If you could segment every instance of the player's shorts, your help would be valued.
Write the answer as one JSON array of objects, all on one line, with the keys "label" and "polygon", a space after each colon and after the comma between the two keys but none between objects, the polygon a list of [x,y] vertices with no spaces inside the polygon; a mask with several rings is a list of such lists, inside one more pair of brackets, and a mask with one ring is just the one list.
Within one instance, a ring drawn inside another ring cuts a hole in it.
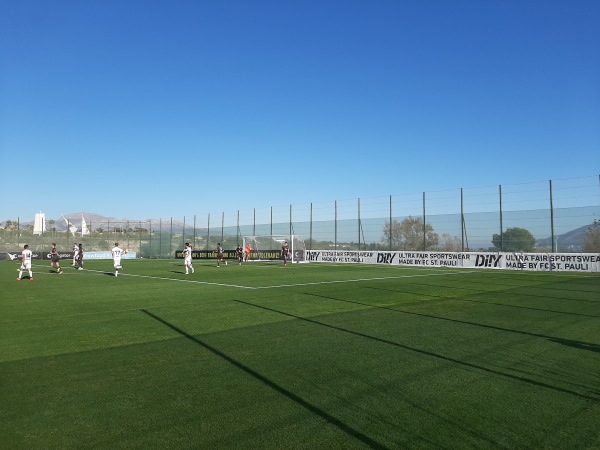
[{"label": "player's shorts", "polygon": [[54,263],[58,263],[60,259],[58,255],[52,255],[51,257],[51,261]]},{"label": "player's shorts", "polygon": [[192,259],[191,257],[188,257],[184,258],[184,261],[186,265],[191,265],[192,263]]},{"label": "player's shorts", "polygon": [[24,262],[21,265],[21,269],[24,270],[30,270],[32,266],[31,261],[29,260]]},{"label": "player's shorts", "polygon": [[120,257],[116,257],[112,260],[114,260],[114,267],[120,267],[121,265],[121,259]]}]

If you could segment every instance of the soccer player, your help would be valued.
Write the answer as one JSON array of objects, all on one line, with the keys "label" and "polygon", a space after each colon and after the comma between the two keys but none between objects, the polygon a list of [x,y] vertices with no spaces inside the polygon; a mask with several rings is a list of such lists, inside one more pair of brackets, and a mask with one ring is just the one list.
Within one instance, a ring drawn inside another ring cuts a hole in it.
[{"label": "soccer player", "polygon": [[245,254],[246,252],[245,259],[247,261],[249,260],[252,247],[250,244],[247,244],[245,248]]},{"label": "soccer player", "polygon": [[83,245],[80,243],[78,247],[78,249],[76,263],[78,266],[78,270],[83,270],[83,258],[84,254]]},{"label": "soccer player", "polygon": [[21,255],[21,259],[22,263],[19,270],[19,275],[17,279],[19,281],[21,281],[23,271],[28,269],[29,275],[29,280],[33,282],[33,275],[31,267],[32,256],[32,252],[27,244],[25,244]]},{"label": "soccer player", "polygon": [[115,246],[111,251],[113,259],[114,264],[115,274],[114,276],[117,277],[119,269],[122,269],[121,262],[121,257],[125,254],[124,250],[120,248],[118,242],[115,242]]},{"label": "soccer player", "polygon": [[55,243],[52,243],[52,246],[50,254],[51,260],[51,267],[55,268],[56,269],[56,273],[61,274],[62,270],[60,266],[60,261],[59,263],[60,258]]},{"label": "soccer player", "polygon": [[77,244],[78,243],[74,243],[73,248],[73,259],[72,266],[75,267],[76,265],[78,252],[79,248]]},{"label": "soccer player", "polygon": [[241,265],[243,260],[243,255],[244,253],[242,248],[241,245],[238,244],[238,245],[236,249],[236,255],[238,260],[238,264]]},{"label": "soccer player", "polygon": [[215,251],[215,252],[217,255],[217,267],[220,267],[220,263],[223,262],[227,265],[227,261],[224,260],[224,252],[223,248],[219,242]]},{"label": "soccer player", "polygon": [[284,266],[287,266],[287,262],[289,255],[289,246],[286,240],[282,246],[281,252],[281,256],[284,262]]},{"label": "soccer player", "polygon": [[194,268],[192,264],[192,248],[190,243],[186,241],[185,245],[184,252],[183,250],[186,274],[189,274],[189,270],[191,270],[192,275],[194,272]]}]

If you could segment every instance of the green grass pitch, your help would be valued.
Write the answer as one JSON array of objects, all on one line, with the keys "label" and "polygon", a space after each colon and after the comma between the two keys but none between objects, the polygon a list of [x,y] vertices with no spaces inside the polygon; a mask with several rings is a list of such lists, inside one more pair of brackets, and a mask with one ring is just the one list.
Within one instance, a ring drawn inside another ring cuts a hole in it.
[{"label": "green grass pitch", "polygon": [[458,448],[524,449],[600,449],[600,274],[523,272],[491,270],[421,269],[388,266],[254,263],[216,267],[215,262],[195,262],[196,272],[185,276],[182,260],[126,260],[120,277],[112,277],[112,261],[87,261],[82,272],[65,265],[62,276],[51,272],[48,262],[34,262],[34,281],[16,281],[18,263],[0,262],[0,443],[6,449],[94,448],[120,449],[143,448],[338,449],[385,448],[451,449]]}]

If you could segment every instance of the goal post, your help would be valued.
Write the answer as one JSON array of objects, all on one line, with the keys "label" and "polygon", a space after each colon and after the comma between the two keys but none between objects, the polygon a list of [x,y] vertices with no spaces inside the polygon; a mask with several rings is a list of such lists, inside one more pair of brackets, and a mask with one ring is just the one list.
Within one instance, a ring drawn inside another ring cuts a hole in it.
[{"label": "goal post", "polygon": [[290,253],[290,262],[295,263],[305,262],[306,249],[304,240],[302,235],[269,235],[243,236],[243,243],[244,257],[245,259],[248,246],[250,246],[250,254],[247,261],[272,261],[281,259],[281,249],[284,242],[288,242]]}]

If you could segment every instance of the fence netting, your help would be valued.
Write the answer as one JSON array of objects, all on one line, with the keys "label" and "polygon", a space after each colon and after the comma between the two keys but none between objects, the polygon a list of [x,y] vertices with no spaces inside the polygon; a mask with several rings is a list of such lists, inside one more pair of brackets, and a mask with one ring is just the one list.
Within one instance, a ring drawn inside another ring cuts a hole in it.
[{"label": "fence netting", "polygon": [[3,252],[19,252],[26,243],[33,251],[44,252],[55,242],[61,252],[71,251],[74,244],[83,244],[85,251],[109,251],[116,242],[143,258],[172,258],[188,241],[197,250],[213,250],[219,242],[227,249],[233,249],[242,242],[243,235],[302,235],[307,249],[360,250],[512,251],[519,232],[534,240],[534,252],[600,252],[600,181],[596,176],[574,179],[429,192],[318,202],[308,204],[265,207],[188,216],[140,220],[95,220],[85,217],[85,228],[74,216],[67,220],[46,220],[43,232],[36,231],[30,218],[14,218],[1,224],[0,235]]}]

